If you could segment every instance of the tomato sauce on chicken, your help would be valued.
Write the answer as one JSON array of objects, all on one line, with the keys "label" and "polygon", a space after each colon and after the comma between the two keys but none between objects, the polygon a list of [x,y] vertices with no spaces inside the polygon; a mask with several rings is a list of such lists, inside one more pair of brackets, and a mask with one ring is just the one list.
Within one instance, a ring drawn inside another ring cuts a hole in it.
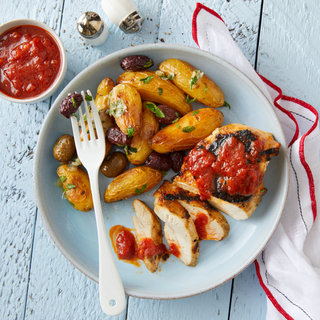
[{"label": "tomato sauce on chicken", "polygon": [[138,261],[139,259],[143,260],[145,256],[151,257],[155,255],[159,255],[161,256],[165,255],[168,251],[165,245],[163,244],[156,245],[151,238],[144,238],[137,244],[135,237],[129,228],[119,225],[115,225],[110,229],[109,233],[112,243],[114,249],[119,259],[131,263],[135,265],[140,266]]},{"label": "tomato sauce on chicken", "polygon": [[198,213],[194,222],[198,235],[200,239],[206,239],[207,237],[206,225],[208,224],[208,216],[203,213],[199,212],[201,213]]},{"label": "tomato sauce on chicken", "polygon": [[263,150],[263,142],[251,137],[252,141],[244,143],[235,136],[230,135],[220,136],[220,140],[213,145],[206,148],[200,144],[190,152],[186,159],[187,169],[192,173],[195,178],[202,200],[206,200],[212,195],[221,198],[225,196],[246,196],[250,197],[261,183],[263,178],[263,173],[261,172],[259,163],[261,159],[261,150]]},{"label": "tomato sauce on chicken", "polygon": [[180,255],[180,251],[178,247],[175,243],[170,243],[169,248],[169,253],[175,255],[173,256],[179,257]]},{"label": "tomato sauce on chicken", "polygon": [[160,256],[164,255],[167,251],[167,250],[164,244],[161,244],[157,245],[153,242],[151,238],[143,238],[139,243],[137,250],[137,254],[139,259],[143,260],[145,256],[151,257],[156,255],[160,255]]}]

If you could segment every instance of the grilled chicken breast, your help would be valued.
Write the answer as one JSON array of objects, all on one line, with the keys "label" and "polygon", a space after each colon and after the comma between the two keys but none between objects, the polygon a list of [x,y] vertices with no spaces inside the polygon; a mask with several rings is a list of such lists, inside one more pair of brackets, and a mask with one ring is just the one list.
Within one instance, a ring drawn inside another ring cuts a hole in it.
[{"label": "grilled chicken breast", "polygon": [[190,151],[189,155],[185,159],[181,169],[181,174],[175,177],[174,182],[180,187],[193,193],[200,195],[201,199],[205,199],[216,208],[238,220],[246,219],[251,216],[260,202],[262,197],[266,192],[262,180],[271,157],[277,155],[281,145],[273,139],[273,135],[255,128],[239,124],[231,124],[214,130],[210,136],[198,143],[196,147]]},{"label": "grilled chicken breast", "polygon": [[165,237],[169,245],[169,252],[173,254],[187,266],[195,266],[197,262],[199,254],[199,238],[193,221],[187,210],[177,201],[167,200],[165,198],[166,191],[163,185],[154,193],[155,201],[154,211],[160,219],[165,222],[164,229]]},{"label": "grilled chicken breast", "polygon": [[175,184],[170,183],[169,181],[165,180],[162,186],[163,193],[166,200],[178,201],[188,212],[193,220],[199,237],[200,239],[209,240],[215,240],[219,241],[227,237],[230,229],[229,225],[227,221],[223,215],[218,211],[213,208],[207,201],[201,201],[199,195],[194,194],[187,191],[179,187]]},{"label": "grilled chicken breast", "polygon": [[136,240],[138,247],[138,255],[143,256],[143,260],[146,266],[152,273],[156,271],[158,267],[162,254],[166,251],[166,249],[162,241],[163,237],[161,224],[159,219],[155,213],[143,202],[137,199],[133,200],[133,206],[138,217],[132,216],[135,229],[135,234]]}]

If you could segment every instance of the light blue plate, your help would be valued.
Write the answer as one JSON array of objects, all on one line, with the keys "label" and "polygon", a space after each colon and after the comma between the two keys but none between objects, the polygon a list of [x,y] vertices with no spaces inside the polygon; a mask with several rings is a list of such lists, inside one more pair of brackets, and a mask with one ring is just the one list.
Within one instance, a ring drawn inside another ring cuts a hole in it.
[{"label": "light blue plate", "polygon": [[[224,125],[231,123],[241,123],[274,133],[276,140],[282,144],[279,155],[271,160],[263,182],[268,190],[257,209],[249,219],[244,221],[237,221],[227,217],[230,227],[229,236],[221,242],[209,241],[201,241],[199,259],[196,268],[187,267],[174,257],[170,257],[167,262],[160,266],[161,271],[151,274],[143,265],[139,268],[115,259],[127,294],[138,297],[160,299],[180,298],[201,293],[220,285],[235,276],[248,266],[264,248],[278,225],[286,200],[289,181],[289,167],[286,155],[286,141],[279,120],[267,99],[250,80],[232,65],[213,55],[194,48],[178,45],[155,44],[127,48],[107,56],[88,67],[70,82],[54,103],[48,114],[42,127],[36,149],[34,165],[34,185],[37,203],[44,224],[54,243],[73,265],[93,280],[98,282],[98,243],[94,212],[86,213],[74,210],[67,201],[61,199],[61,190],[54,185],[57,180],[56,170],[59,164],[52,156],[52,147],[60,135],[67,133],[71,134],[71,122],[59,114],[59,103],[70,92],[90,89],[94,94],[101,80],[107,76],[116,81],[119,74],[123,72],[119,65],[120,60],[124,57],[135,54],[145,54],[155,61],[154,69],[163,61],[170,58],[177,58],[188,62],[201,70],[216,82],[225,94],[225,99],[231,106],[231,111],[227,108],[220,108],[224,115]],[[121,224],[132,229],[132,216],[134,212],[132,205],[133,197],[113,204],[102,204],[107,231],[113,225]],[[152,207],[154,189],[138,197]],[[102,198],[110,179],[100,175],[100,190]],[[193,108],[204,107],[198,103],[193,103]],[[173,174],[169,174],[166,178],[170,178]]]}]

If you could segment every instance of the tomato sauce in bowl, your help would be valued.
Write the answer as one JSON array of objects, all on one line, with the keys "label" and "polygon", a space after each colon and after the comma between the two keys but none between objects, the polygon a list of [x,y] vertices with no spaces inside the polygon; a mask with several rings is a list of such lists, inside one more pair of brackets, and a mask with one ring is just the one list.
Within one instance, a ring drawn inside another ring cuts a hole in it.
[{"label": "tomato sauce in bowl", "polygon": [[39,96],[48,90],[54,83],[61,72],[62,64],[62,56],[60,47],[54,38],[49,32],[38,26],[32,25],[21,25],[10,28],[0,35],[0,91],[4,94],[15,99],[27,99]]}]

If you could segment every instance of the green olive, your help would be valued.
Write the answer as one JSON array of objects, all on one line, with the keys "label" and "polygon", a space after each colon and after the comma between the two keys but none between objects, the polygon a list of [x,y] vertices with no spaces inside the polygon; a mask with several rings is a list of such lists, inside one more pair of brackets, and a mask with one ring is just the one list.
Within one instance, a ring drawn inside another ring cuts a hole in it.
[{"label": "green olive", "polygon": [[118,176],[119,174],[123,172],[128,162],[125,154],[121,152],[114,152],[110,154],[109,154],[103,162],[100,168],[102,174],[110,178]]},{"label": "green olive", "polygon": [[53,147],[53,155],[56,160],[60,162],[65,163],[71,160],[74,155],[75,155],[76,151],[74,139],[73,137],[67,134],[61,136],[60,137],[55,143]]}]

